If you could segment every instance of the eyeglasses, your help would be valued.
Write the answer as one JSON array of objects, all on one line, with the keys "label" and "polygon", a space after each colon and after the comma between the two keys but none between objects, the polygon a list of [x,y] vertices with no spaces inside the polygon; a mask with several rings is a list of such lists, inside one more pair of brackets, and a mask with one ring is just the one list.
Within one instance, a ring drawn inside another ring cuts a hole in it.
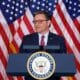
[{"label": "eyeglasses", "polygon": [[34,24],[39,23],[41,24],[42,22],[47,21],[49,20],[34,20],[33,22]]}]

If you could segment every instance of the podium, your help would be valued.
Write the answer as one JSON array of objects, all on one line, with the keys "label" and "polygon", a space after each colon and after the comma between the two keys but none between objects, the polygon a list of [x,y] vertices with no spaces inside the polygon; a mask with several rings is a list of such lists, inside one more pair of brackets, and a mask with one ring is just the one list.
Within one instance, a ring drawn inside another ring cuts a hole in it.
[{"label": "podium", "polygon": [[[76,73],[76,69],[74,61],[74,57],[73,54],[60,54],[56,53],[58,54],[51,53],[52,57],[54,57],[56,65],[55,72],[54,70],[54,75],[61,76],[72,76]],[[8,75],[15,76],[26,76],[28,73],[26,65],[26,62],[28,59],[32,54],[30,53],[22,53],[24,54],[19,53],[17,54],[11,54],[10,53],[9,58],[6,71]]]}]

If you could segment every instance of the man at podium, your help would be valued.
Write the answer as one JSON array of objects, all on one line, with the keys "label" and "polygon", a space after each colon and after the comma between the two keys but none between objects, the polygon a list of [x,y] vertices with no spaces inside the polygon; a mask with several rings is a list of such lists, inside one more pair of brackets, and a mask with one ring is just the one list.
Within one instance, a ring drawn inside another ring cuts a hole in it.
[{"label": "man at podium", "polygon": [[[54,53],[66,53],[66,49],[65,42],[64,38],[60,36],[50,32],[49,30],[51,23],[51,14],[50,16],[47,12],[43,11],[39,11],[35,12],[34,16],[34,20],[33,21],[35,29],[35,33],[33,33],[24,37],[22,41],[22,43],[20,49],[20,53],[25,53],[26,52],[27,54],[27,50],[23,48],[26,44],[27,46],[30,45],[28,46],[32,45],[47,46],[55,46],[59,49],[53,50]],[[61,78],[57,76],[53,76],[48,79],[46,80],[58,80]],[[36,80],[30,76],[28,76],[27,75],[26,80]]]}]

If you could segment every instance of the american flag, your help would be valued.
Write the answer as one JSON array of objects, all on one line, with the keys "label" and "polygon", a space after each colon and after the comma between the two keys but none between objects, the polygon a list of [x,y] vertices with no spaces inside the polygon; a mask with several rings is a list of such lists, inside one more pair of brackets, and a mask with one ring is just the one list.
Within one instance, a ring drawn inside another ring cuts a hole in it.
[{"label": "american flag", "polygon": [[0,80],[24,80],[24,77],[20,76],[16,77],[17,76],[8,76],[6,73],[6,68],[10,52],[11,53],[18,53],[20,45],[21,45],[22,40],[23,36],[24,36],[31,33],[35,32],[33,22],[32,24],[33,18],[33,13],[37,10],[45,10],[49,12],[49,13],[53,15],[52,18],[52,23],[50,29],[50,31],[56,34],[58,34],[64,36],[65,40],[66,40],[66,44],[68,53],[73,53],[75,57],[76,67],[76,73],[72,78],[71,76],[67,77],[61,77],[61,80],[80,80],[80,0],[0,0]]}]

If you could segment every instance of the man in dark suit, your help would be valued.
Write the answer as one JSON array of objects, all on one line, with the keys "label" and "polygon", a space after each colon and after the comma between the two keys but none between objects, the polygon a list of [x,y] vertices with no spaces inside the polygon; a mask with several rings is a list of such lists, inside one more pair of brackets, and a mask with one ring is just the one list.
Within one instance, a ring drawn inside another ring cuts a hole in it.
[{"label": "man in dark suit", "polygon": [[[66,51],[65,42],[63,37],[57,35],[50,32],[49,29],[51,23],[50,18],[51,20],[51,17],[47,12],[43,11],[39,11],[35,13],[34,16],[34,20],[33,21],[35,29],[36,32],[32,34],[28,35],[24,37],[20,48],[20,52],[23,53],[27,52],[27,49],[24,48],[25,45],[28,45],[26,46],[30,45],[28,46],[33,45],[48,46],[54,46],[58,49],[52,51],[55,53],[66,53]],[[50,78],[46,80],[59,80],[60,78],[61,77],[57,77],[53,76]],[[29,76],[25,79],[28,80],[36,80],[34,79],[33,78]]]}]

